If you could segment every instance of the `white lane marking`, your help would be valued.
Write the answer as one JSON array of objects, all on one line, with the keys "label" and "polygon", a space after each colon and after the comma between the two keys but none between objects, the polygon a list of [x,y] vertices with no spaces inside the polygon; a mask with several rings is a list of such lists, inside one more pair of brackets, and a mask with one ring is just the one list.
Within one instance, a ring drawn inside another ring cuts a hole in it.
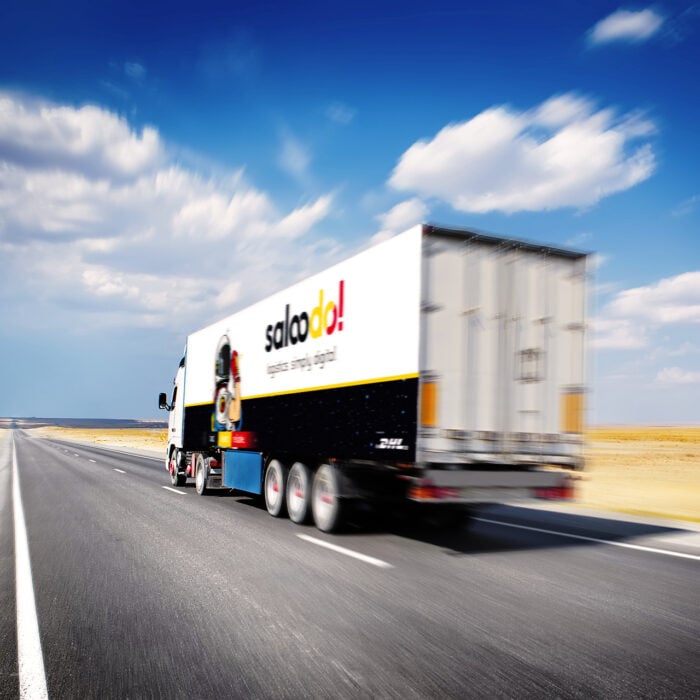
[{"label": "white lane marking", "polygon": [[21,700],[48,699],[45,670],[40,638],[25,519],[19,483],[16,449],[13,435],[12,452],[12,467],[13,485],[12,489],[14,520],[15,544],[16,607],[18,668],[20,695]]},{"label": "white lane marking", "polygon": [[186,495],[186,493],[172,488],[167,486],[162,486],[162,488],[177,494],[182,495]]},{"label": "white lane marking", "polygon": [[548,534],[574,539],[624,548],[651,553],[654,553],[700,561],[700,555],[678,552],[629,543],[590,537],[535,527],[516,524],[484,518],[475,517],[474,520],[487,523]]},{"label": "white lane marking", "polygon": [[393,565],[381,560],[328,542],[303,534],[296,534],[299,538],[306,541],[345,555],[355,558],[369,564],[382,568],[393,568]]},{"label": "white lane marking", "polygon": [[97,463],[96,460],[92,459],[90,459],[88,460],[92,463]]},{"label": "white lane marking", "polygon": [[125,474],[127,473],[123,470],[117,468],[113,468],[113,471],[117,472],[121,474]]},{"label": "white lane marking", "polygon": [[76,457],[79,457],[79,454],[75,453],[72,454]]}]

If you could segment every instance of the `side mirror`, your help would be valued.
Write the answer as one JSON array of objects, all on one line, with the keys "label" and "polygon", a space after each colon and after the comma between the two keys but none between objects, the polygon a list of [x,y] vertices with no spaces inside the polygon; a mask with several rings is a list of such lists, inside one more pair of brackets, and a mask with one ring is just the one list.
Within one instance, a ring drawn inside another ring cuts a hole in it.
[{"label": "side mirror", "polygon": [[159,396],[158,403],[159,409],[164,410],[170,410],[170,406],[167,403],[167,397],[166,393],[160,393]]}]

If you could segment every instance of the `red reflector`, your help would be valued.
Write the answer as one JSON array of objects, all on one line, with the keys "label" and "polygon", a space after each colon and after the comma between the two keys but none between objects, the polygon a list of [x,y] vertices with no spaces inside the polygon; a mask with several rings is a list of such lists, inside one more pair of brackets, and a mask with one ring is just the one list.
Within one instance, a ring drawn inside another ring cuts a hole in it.
[{"label": "red reflector", "polygon": [[560,487],[542,488],[534,489],[534,493],[535,497],[543,499],[574,499],[574,490],[573,485],[568,484]]},{"label": "red reflector", "polygon": [[240,448],[251,448],[255,447],[256,441],[255,433],[248,431],[231,432],[231,447]]},{"label": "red reflector", "polygon": [[431,500],[448,499],[455,499],[460,497],[460,493],[458,489],[450,488],[443,488],[432,486],[414,486],[409,489],[409,498],[416,499],[427,499]]}]

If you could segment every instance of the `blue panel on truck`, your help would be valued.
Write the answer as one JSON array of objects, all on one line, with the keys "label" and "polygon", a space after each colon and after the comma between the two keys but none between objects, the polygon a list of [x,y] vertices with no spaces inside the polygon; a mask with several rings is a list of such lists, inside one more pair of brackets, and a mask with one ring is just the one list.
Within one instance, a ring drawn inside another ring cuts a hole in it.
[{"label": "blue panel on truck", "polygon": [[263,461],[261,453],[242,450],[226,450],[224,454],[224,469],[222,482],[224,486],[256,494],[261,494],[261,486]]}]

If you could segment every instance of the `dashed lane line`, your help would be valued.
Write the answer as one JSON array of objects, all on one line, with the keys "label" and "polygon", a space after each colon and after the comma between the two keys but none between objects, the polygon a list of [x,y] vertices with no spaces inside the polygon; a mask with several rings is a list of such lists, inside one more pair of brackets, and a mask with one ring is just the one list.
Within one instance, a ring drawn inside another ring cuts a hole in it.
[{"label": "dashed lane line", "polygon": [[123,470],[117,468],[113,468],[113,472],[114,471],[121,474],[125,474],[127,473]]},{"label": "dashed lane line", "polygon": [[384,561],[328,542],[303,534],[296,534],[301,539],[344,555],[354,558],[369,564],[382,568],[393,568],[393,565]]},{"label": "dashed lane line", "polygon": [[167,486],[162,486],[162,488],[171,492],[175,493],[179,495],[186,495],[186,493],[172,488]]},{"label": "dashed lane line", "polygon": [[20,700],[41,700],[48,699],[47,685],[40,639],[26,525],[19,481],[16,449],[13,435],[12,442],[12,490],[15,542],[16,611],[18,668]]}]

